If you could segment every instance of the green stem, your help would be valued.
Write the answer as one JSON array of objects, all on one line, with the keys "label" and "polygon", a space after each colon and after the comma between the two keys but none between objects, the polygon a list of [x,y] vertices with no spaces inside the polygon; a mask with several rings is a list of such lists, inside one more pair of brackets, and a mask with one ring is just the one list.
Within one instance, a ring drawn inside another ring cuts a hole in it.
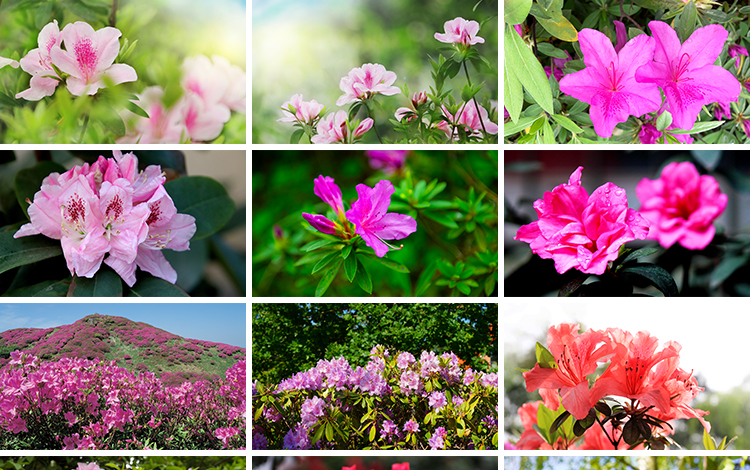
[{"label": "green stem", "polygon": [[79,140],[79,144],[82,144],[85,134],[89,120],[89,116],[87,113],[84,117],[84,121],[81,133]]},{"label": "green stem", "polygon": [[373,125],[372,127],[375,131],[377,137],[380,143],[383,144],[382,140],[378,132],[377,128],[375,124],[375,120],[371,111],[367,100],[363,100],[363,104],[364,103],[367,110],[368,116],[369,117],[373,120]]},{"label": "green stem", "polygon": [[[472,99],[475,105],[476,111],[480,121],[481,126],[485,136],[487,135],[486,129],[482,117],[481,119],[481,114],[479,110],[479,106],[476,100],[475,96],[473,96]],[[467,80],[468,85],[471,86],[471,82],[468,71],[468,67],[465,60],[464,59],[463,66],[464,64],[464,69]]]}]

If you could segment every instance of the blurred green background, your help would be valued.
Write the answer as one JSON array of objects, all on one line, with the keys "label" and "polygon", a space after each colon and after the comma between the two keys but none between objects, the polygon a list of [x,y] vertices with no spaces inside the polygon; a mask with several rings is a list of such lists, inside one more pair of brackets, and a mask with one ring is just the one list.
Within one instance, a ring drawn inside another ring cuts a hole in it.
[{"label": "blurred green background", "polygon": [[[388,178],[397,188],[405,176],[399,173],[389,176],[371,168],[364,151],[313,151],[285,150],[281,151],[254,151],[252,155],[252,210],[253,296],[313,296],[322,273],[311,274],[312,264],[293,266],[303,254],[298,250],[302,245],[318,238],[303,229],[307,225],[301,213],[324,214],[331,208],[313,193],[313,180],[320,175],[331,176],[340,188],[347,208],[357,199],[356,185],[362,183],[372,187],[380,180]],[[410,274],[397,273],[377,263],[369,263],[365,266],[371,275],[374,295],[383,296],[413,295],[420,276],[435,260],[442,259],[454,264],[462,260],[469,265],[480,250],[477,238],[481,238],[494,258],[495,274],[497,266],[498,151],[413,151],[405,161],[415,181],[424,180],[428,183],[434,179],[446,183],[446,189],[435,198],[451,202],[458,198],[468,200],[471,188],[476,195],[486,191],[482,204],[488,213],[487,220],[471,233],[464,232],[449,239],[451,229],[424,217],[417,217],[417,231],[397,243],[405,245],[403,249],[389,252],[386,257],[408,267]],[[325,294],[331,296],[360,296],[367,294],[355,284],[350,284],[341,271]],[[452,290],[433,284],[423,295],[430,296],[450,296]],[[462,227],[466,220],[455,207],[441,212],[456,219]],[[274,242],[273,228],[276,223],[284,230],[284,242]],[[392,208],[388,212],[410,213]],[[391,199],[392,206],[397,201],[394,195]],[[497,295],[496,285],[490,295]],[[476,278],[481,285],[485,278]]]},{"label": "blurred green background", "polygon": [[[349,71],[366,63],[378,63],[397,74],[396,86],[408,85],[410,94],[428,88],[432,83],[428,55],[437,60],[440,46],[446,45],[434,39],[434,32],[444,33],[444,23],[457,17],[478,21],[481,26],[478,34],[486,43],[477,45],[477,50],[495,66],[494,74],[478,73],[471,65],[472,83],[486,82],[477,99],[487,96],[498,100],[498,3],[493,0],[455,2],[450,0],[437,0],[426,3],[416,0],[337,1],[333,0],[304,1],[300,0],[285,1],[261,0],[253,2],[252,35],[253,79],[252,143],[288,143],[293,130],[291,124],[275,122],[283,114],[278,108],[295,94],[302,94],[305,101],[315,100],[326,106],[329,113],[339,110],[335,103],[342,94],[338,83]],[[396,108],[407,105],[410,101],[400,93],[391,97],[381,96],[377,98],[385,110],[375,111],[376,125],[384,131],[392,126],[387,120],[392,118]],[[454,88],[454,96],[460,101],[459,93],[455,88],[466,84],[463,73],[447,83],[446,88]],[[363,138],[364,143],[378,143],[373,131]]]},{"label": "blurred green background", "polygon": [[498,458],[491,456],[463,455],[461,456],[444,456],[440,457],[430,456],[344,456],[325,457],[315,456],[291,457],[252,457],[252,468],[259,470],[338,470],[345,466],[351,466],[356,465],[356,470],[390,470],[393,464],[408,462],[411,470],[498,470]]}]

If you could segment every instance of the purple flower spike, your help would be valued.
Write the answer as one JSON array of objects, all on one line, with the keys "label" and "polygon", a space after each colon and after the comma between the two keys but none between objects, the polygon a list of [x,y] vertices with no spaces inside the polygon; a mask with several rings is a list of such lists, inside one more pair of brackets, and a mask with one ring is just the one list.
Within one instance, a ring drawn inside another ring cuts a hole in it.
[{"label": "purple flower spike", "polygon": [[673,28],[666,23],[659,21],[653,21],[649,23],[656,44],[653,60],[636,71],[635,78],[641,84],[655,84],[663,89],[673,117],[673,125],[677,128],[688,130],[692,128],[703,105],[716,102],[725,103],[737,101],[741,91],[740,83],[729,71],[713,64],[721,52],[729,33],[720,25],[714,24],[696,29],[682,45]]},{"label": "purple flower spike", "polygon": [[403,239],[417,230],[416,220],[409,216],[395,213],[387,213],[391,196],[395,191],[391,182],[386,180],[380,180],[373,189],[361,183],[356,187],[359,198],[346,213],[346,218],[355,225],[356,234],[360,235],[367,245],[373,248],[378,257],[382,257],[391,249],[400,249],[389,244],[383,240]]},{"label": "purple flower spike", "polygon": [[656,85],[635,82],[636,70],[652,60],[655,40],[645,35],[636,36],[626,43],[618,54],[607,36],[597,30],[583,29],[579,34],[579,41],[586,69],[564,76],[560,81],[560,91],[591,105],[590,114],[597,135],[607,138],[611,136],[616,125],[627,120],[630,115],[638,116],[658,110],[661,104],[661,97]]}]

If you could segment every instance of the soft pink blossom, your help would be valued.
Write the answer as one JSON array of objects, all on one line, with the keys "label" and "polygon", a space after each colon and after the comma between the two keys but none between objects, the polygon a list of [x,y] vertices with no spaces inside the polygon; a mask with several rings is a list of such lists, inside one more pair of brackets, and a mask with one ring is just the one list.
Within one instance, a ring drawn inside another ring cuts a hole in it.
[{"label": "soft pink blossom", "polygon": [[448,43],[461,44],[467,46],[479,43],[484,43],[484,39],[476,35],[480,29],[479,22],[471,20],[466,20],[461,17],[445,22],[444,27],[445,33],[435,33],[434,36],[439,42]]},{"label": "soft pink blossom", "polygon": [[179,143],[184,140],[185,128],[182,114],[176,108],[168,108],[163,104],[164,90],[158,86],[144,88],[142,93],[136,95],[138,99],[131,101],[148,114],[148,118],[136,115],[128,110],[122,110],[120,114],[128,129],[126,135],[116,141],[119,143],[138,143],[142,144],[163,143]]},{"label": "soft pink blossom", "polygon": [[387,70],[383,65],[367,63],[361,67],[357,67],[351,70],[347,76],[342,78],[340,82],[340,89],[345,93],[337,100],[336,105],[339,106],[358,100],[362,101],[372,97],[376,94],[382,94],[388,96],[397,94],[401,92],[399,88],[393,85],[397,77],[395,73]]},{"label": "soft pink blossom", "polygon": [[21,68],[26,72],[32,75],[30,83],[30,88],[16,94],[15,99],[23,98],[32,101],[37,101],[46,96],[52,95],[60,81],[56,78],[50,77],[47,75],[58,76],[51,65],[51,60],[50,53],[53,48],[59,48],[59,44],[61,39],[58,25],[55,19],[40,31],[38,38],[38,48],[33,49],[24,57],[20,61]]},{"label": "soft pink blossom", "polygon": [[529,243],[532,251],[542,258],[554,260],[556,270],[561,274],[572,268],[591,274],[603,274],[609,262],[615,260],[622,245],[636,239],[645,239],[648,233],[649,222],[636,211],[627,207],[627,196],[624,190],[611,183],[606,183],[595,190],[590,196],[581,183],[581,174],[584,167],[578,167],[571,175],[568,183],[556,187],[534,203],[539,220],[523,226],[518,231],[515,239]]},{"label": "soft pink blossom", "polygon": [[[280,122],[299,122],[305,124],[314,125],[319,118],[322,111],[326,107],[314,100],[307,102],[303,101],[303,94],[294,94],[290,100],[282,104],[281,108],[284,113],[284,117],[276,120]],[[294,109],[294,113],[289,108],[290,104]]]},{"label": "soft pink blossom", "polygon": [[455,119],[445,106],[443,106],[443,113],[447,121],[442,121],[438,124],[438,128],[444,131],[450,137],[454,139],[458,139],[458,133],[453,130],[453,126],[463,125],[468,127],[471,131],[469,135],[480,138],[483,138],[483,129],[489,134],[498,134],[498,125],[490,121],[487,110],[480,105],[477,112],[476,103],[472,100],[462,105],[458,112],[458,119]]},{"label": "soft pink blossom", "polygon": [[61,71],[70,75],[65,82],[71,94],[78,96],[85,94],[92,95],[96,94],[99,89],[105,87],[105,77],[114,84],[138,80],[136,72],[131,66],[124,64],[113,64],[120,48],[119,39],[121,33],[117,28],[106,27],[96,31],[87,23],[79,21],[65,26],[61,33],[61,42],[65,44],[65,49],[58,47],[53,47],[50,51],[51,62],[55,64]]},{"label": "soft pink blossom", "polygon": [[654,181],[644,177],[635,189],[642,205],[638,212],[651,223],[648,238],[658,240],[661,245],[667,248],[678,242],[684,247],[693,250],[703,249],[711,242],[715,233],[713,222],[723,211],[727,204],[727,196],[721,192],[718,182],[711,175],[700,175],[694,165],[689,162],[672,162],[663,169],[659,178]]},{"label": "soft pink blossom", "polygon": [[311,142],[316,144],[339,143],[352,143],[359,138],[373,126],[374,122],[371,118],[366,118],[355,128],[353,132],[350,132],[346,111],[340,110],[334,114],[330,114],[319,121],[317,128],[317,134],[311,138]]}]

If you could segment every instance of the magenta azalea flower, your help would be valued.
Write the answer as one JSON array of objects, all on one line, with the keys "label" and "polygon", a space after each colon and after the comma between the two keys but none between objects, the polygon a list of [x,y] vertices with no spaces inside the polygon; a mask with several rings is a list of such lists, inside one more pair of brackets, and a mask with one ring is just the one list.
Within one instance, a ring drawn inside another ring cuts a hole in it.
[{"label": "magenta azalea flower", "polygon": [[311,138],[311,142],[315,144],[340,143],[352,143],[358,139],[372,127],[375,122],[370,118],[366,118],[355,128],[353,132],[350,132],[346,111],[340,110],[334,114],[330,114],[319,121],[317,128],[317,134]]},{"label": "magenta azalea flower", "polygon": [[[461,44],[467,46],[479,43],[484,43],[484,39],[476,35],[480,28],[478,21],[466,20],[461,17],[455,19],[445,22],[444,27],[445,33],[435,33],[434,36],[438,41],[445,43]],[[521,35],[519,28],[515,28]]]},{"label": "magenta azalea flower", "polygon": [[388,96],[400,93],[401,91],[398,87],[392,86],[397,77],[395,73],[387,70],[383,65],[367,63],[361,67],[357,67],[351,70],[347,76],[342,78],[340,82],[340,89],[345,93],[337,100],[336,105],[339,106],[355,101],[368,99],[378,93]]},{"label": "magenta azalea flower", "polygon": [[374,169],[382,169],[384,173],[390,175],[403,168],[407,157],[410,152],[409,150],[370,150],[365,152],[365,153],[369,159],[370,166]]},{"label": "magenta azalea flower", "polygon": [[590,196],[581,183],[582,167],[578,167],[571,175],[568,183],[557,186],[534,203],[539,220],[519,228],[515,239],[529,243],[532,251],[542,258],[554,260],[556,270],[561,274],[572,268],[591,274],[603,274],[609,262],[615,260],[622,245],[636,239],[645,239],[648,233],[649,222],[636,211],[628,208],[626,191],[611,183],[606,183],[595,190]]},{"label": "magenta azalea flower", "polygon": [[367,245],[373,248],[378,257],[382,257],[391,249],[399,249],[387,243],[383,239],[394,240],[402,239],[417,230],[416,220],[409,216],[395,213],[387,213],[391,197],[395,190],[392,183],[386,180],[380,180],[373,189],[361,183],[356,187],[359,198],[346,213],[347,219],[355,225],[356,234],[360,235]]},{"label": "magenta azalea flower", "polygon": [[353,237],[348,235],[350,228],[345,215],[341,191],[339,187],[335,184],[335,180],[331,177],[319,175],[314,181],[314,193],[330,206],[338,216],[338,222],[334,222],[322,215],[303,213],[303,218],[320,232],[344,237],[348,239]]},{"label": "magenta azalea flower", "polygon": [[66,25],[61,34],[61,40],[66,48],[54,47],[50,50],[51,61],[62,71],[70,75],[67,79],[66,84],[71,94],[78,96],[85,94],[92,95],[105,86],[105,76],[115,84],[137,80],[137,73],[131,66],[123,64],[113,64],[120,48],[119,39],[121,33],[117,28],[106,27],[96,31],[87,23],[80,21]]},{"label": "magenta azalea flower", "polygon": [[667,23],[652,20],[649,24],[655,40],[654,59],[638,69],[635,76],[638,83],[658,85],[663,90],[673,117],[673,124],[678,128],[688,130],[692,128],[703,105],[716,102],[725,103],[738,100],[741,90],[739,82],[730,72],[719,66],[713,65],[723,48],[729,32],[720,25],[714,24],[696,29],[682,45],[675,31]]},{"label": "magenta azalea flower", "polygon": [[733,44],[729,46],[728,51],[730,57],[735,59],[735,67],[739,68],[741,60],[740,56],[748,56],[748,52],[746,48],[742,46]]},{"label": "magenta azalea flower", "polygon": [[55,47],[59,48],[60,36],[59,28],[56,19],[53,22],[46,25],[40,32],[38,38],[38,48],[31,50],[25,57],[20,60],[20,66],[26,72],[32,75],[30,82],[30,88],[16,94],[15,99],[23,98],[32,101],[37,101],[46,96],[52,95],[60,82],[61,81],[48,75],[56,76],[56,73],[51,65],[50,51]]},{"label": "magenta azalea flower", "polygon": [[661,104],[661,97],[656,85],[639,83],[635,79],[636,70],[650,61],[653,56],[654,40],[646,35],[639,35],[627,42],[618,54],[608,37],[599,31],[588,29],[582,29],[578,37],[586,69],[564,76],[560,81],[560,91],[591,105],[590,114],[597,135],[607,138],[612,136],[616,124],[627,121],[629,115],[638,116],[658,110]]},{"label": "magenta azalea flower", "polygon": [[715,233],[713,222],[725,209],[728,195],[722,194],[716,179],[709,175],[700,175],[694,165],[689,162],[673,162],[664,167],[658,180],[642,179],[636,187],[636,193],[642,204],[640,211],[643,216],[651,222],[648,238],[658,240],[661,245],[668,248],[678,241],[683,247],[693,250],[703,249],[711,242]]}]

